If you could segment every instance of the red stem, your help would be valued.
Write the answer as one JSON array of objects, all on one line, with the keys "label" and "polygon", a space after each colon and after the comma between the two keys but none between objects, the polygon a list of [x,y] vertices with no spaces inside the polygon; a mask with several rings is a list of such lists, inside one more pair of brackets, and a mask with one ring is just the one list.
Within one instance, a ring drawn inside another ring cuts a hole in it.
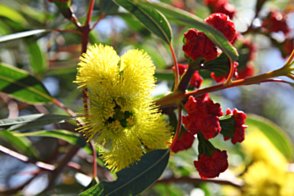
[{"label": "red stem", "polygon": [[89,5],[89,7],[86,20],[85,22],[85,26],[88,26],[88,28],[91,20],[92,14],[92,13],[94,6],[95,0],[90,0]]},{"label": "red stem", "polygon": [[229,74],[227,78],[227,79],[224,83],[225,86],[229,85],[233,76],[234,72],[234,68],[235,70],[234,66],[234,62],[230,59],[229,58],[230,66]]},{"label": "red stem", "polygon": [[93,141],[90,141],[90,147],[92,151],[93,160],[92,169],[93,167],[93,172],[92,177],[95,178],[97,177],[97,166],[96,157],[97,159],[96,153],[95,146]]},{"label": "red stem", "polygon": [[105,14],[103,12],[98,19],[92,27],[91,29],[90,27],[91,30],[95,28],[95,27],[99,22],[103,17],[104,19]]},{"label": "red stem", "polygon": [[66,30],[56,29],[52,29],[52,31],[61,32],[69,32],[78,34],[82,34],[82,32],[80,31],[74,30],[70,30],[64,29]]},{"label": "red stem", "polygon": [[172,149],[174,146],[176,142],[181,129],[182,123],[182,111],[180,106],[178,104],[178,120],[177,127],[172,143],[169,148]]},{"label": "red stem", "polygon": [[176,90],[179,82],[179,77],[180,79],[179,74],[179,70],[177,61],[175,53],[173,48],[170,42],[169,46],[172,56],[174,64],[175,70],[175,78],[174,91]]}]

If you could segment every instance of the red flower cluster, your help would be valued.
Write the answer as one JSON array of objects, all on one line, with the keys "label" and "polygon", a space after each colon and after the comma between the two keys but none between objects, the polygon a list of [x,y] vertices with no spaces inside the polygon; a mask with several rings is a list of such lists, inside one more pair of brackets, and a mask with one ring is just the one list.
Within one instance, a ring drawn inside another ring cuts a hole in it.
[{"label": "red flower cluster", "polygon": [[253,61],[249,61],[243,69],[239,71],[237,76],[236,79],[242,79],[253,76],[254,74],[254,66],[252,62]]},{"label": "red flower cluster", "polygon": [[213,178],[219,176],[220,173],[225,171],[228,167],[227,155],[226,151],[215,150],[214,154],[211,156],[205,156],[204,154],[200,154],[198,161],[194,161],[194,164],[199,173],[199,174],[202,179]]},{"label": "red flower cluster", "polygon": [[282,53],[282,57],[285,58],[289,56],[294,48],[294,39],[292,38],[287,38],[283,43],[280,49]]},{"label": "red flower cluster", "polygon": [[[198,71],[195,71],[190,81],[190,85],[194,87],[199,88],[201,85],[203,81],[203,80]],[[185,73],[188,68],[188,65],[178,64],[179,69],[179,73],[181,77],[184,73]],[[173,67],[172,68],[175,72],[175,68]]]},{"label": "red flower cluster", "polygon": [[[227,77],[228,77],[229,73],[227,75],[223,76],[222,75],[220,76],[215,76],[215,74],[213,71],[211,74],[211,78],[215,80],[217,83],[221,83],[224,82]],[[234,73],[234,77],[238,77],[237,69],[238,63],[236,62],[234,62],[234,67],[235,71]],[[229,64],[228,66],[230,66]]]},{"label": "red flower cluster", "polygon": [[229,4],[227,0],[205,0],[204,2],[210,9],[212,13],[220,13],[228,15],[231,19],[232,19],[236,11],[234,6],[230,4]]},{"label": "red flower cluster", "polygon": [[263,20],[262,27],[264,28],[266,33],[275,32],[277,32],[282,31],[286,36],[290,31],[290,30],[287,24],[285,15],[279,12],[275,11],[271,11],[266,19]]},{"label": "red flower cluster", "polygon": [[216,14],[212,14],[207,18],[205,19],[205,23],[206,22],[211,25],[215,28],[223,33],[226,38],[230,41],[233,41],[236,35],[235,25],[234,24],[229,18],[227,15],[219,13],[214,13]]},{"label": "red flower cluster", "polygon": [[187,132],[185,133],[184,133],[177,139],[175,145],[171,148],[172,152],[177,153],[178,151],[182,151],[190,148],[192,145],[194,141],[195,137],[191,133]]},{"label": "red flower cluster", "polygon": [[220,107],[220,104],[216,103],[215,103],[210,99],[208,94],[203,95],[199,97],[201,98],[195,98],[191,96],[190,96],[188,101],[185,105],[185,107],[188,113],[188,116],[184,116],[182,117],[183,123],[188,131],[192,134],[196,134],[200,131],[204,136],[205,140],[206,139],[214,138],[221,130],[221,128],[219,122],[219,116],[222,116],[223,114]]},{"label": "red flower cluster", "polygon": [[[235,144],[238,142],[240,143],[244,140],[245,136],[245,128],[247,128],[247,126],[245,124],[246,114],[243,112],[236,109],[233,110],[233,112],[229,109],[227,109],[226,114],[227,115],[231,114],[233,115],[235,127],[234,126],[235,131],[233,137],[232,136],[231,141],[234,145]],[[224,140],[229,140],[230,138],[231,137],[224,137]]]},{"label": "red flower cluster", "polygon": [[217,56],[217,51],[214,43],[202,32],[200,32],[195,29],[189,29],[189,31],[188,32],[184,34],[185,38],[185,45],[183,45],[183,51],[185,52],[186,56],[191,58],[195,61],[196,61],[198,57],[204,57],[207,61],[215,59]]}]

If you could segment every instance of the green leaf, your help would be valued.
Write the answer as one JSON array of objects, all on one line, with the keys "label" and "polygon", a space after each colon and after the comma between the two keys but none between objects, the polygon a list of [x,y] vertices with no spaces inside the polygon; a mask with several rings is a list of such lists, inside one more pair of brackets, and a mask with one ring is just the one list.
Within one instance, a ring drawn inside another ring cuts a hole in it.
[{"label": "green leaf", "polygon": [[42,130],[44,131],[39,131],[23,133],[13,133],[13,135],[18,137],[23,136],[35,136],[50,137],[57,138],[65,141],[69,143],[77,145],[81,147],[87,146],[86,145],[86,140],[77,133],[74,133],[69,131],[63,130],[58,130],[48,131]]},{"label": "green leaf", "polygon": [[167,70],[160,69],[156,69],[156,71],[154,75],[157,79],[157,80],[161,80],[174,81],[174,73],[171,69]]},{"label": "green leaf", "polygon": [[35,128],[35,127],[39,127],[50,124],[55,123],[60,123],[67,119],[76,118],[74,117],[61,115],[49,114],[33,114],[31,115],[21,116],[16,118],[4,119],[0,120],[0,131],[3,130],[9,129],[11,131],[26,129]]},{"label": "green leaf", "polygon": [[157,36],[169,45],[170,45],[172,39],[172,35],[171,28],[169,24],[164,15],[163,15],[158,11],[151,7],[148,8],[140,6],[136,4],[135,4],[133,0],[115,0],[113,1],[124,8],[136,17],[146,28]]},{"label": "green leaf", "polygon": [[111,0],[100,0],[100,8],[103,14],[104,12],[105,16],[106,14],[114,12],[118,10],[119,6],[116,4]]},{"label": "green leaf", "polygon": [[42,51],[41,50],[35,39],[33,42],[29,42],[27,46],[29,54],[30,65],[33,69],[35,74],[39,74],[44,72],[47,66],[46,65],[46,61],[44,52]]},{"label": "green leaf", "polygon": [[128,168],[122,170],[117,173],[117,180],[113,182],[102,182],[96,185],[84,192],[79,195],[81,196],[104,196],[108,195],[115,196],[125,196],[136,195],[140,193],[151,185],[160,177],[166,166],[168,162],[170,152],[169,148],[164,150],[158,150],[152,151],[143,156],[138,163],[133,165]]},{"label": "green leaf", "polygon": [[16,11],[7,6],[3,5],[0,4],[0,8],[1,12],[0,13],[0,17],[4,17],[9,19],[10,20],[11,20],[16,23],[23,25],[28,25],[28,24],[24,17]]},{"label": "green leaf", "polygon": [[0,64],[0,91],[6,93],[15,98],[24,102],[35,104],[48,103],[52,102],[54,98],[51,97],[49,93],[41,82],[34,77],[30,75],[26,72],[20,69],[1,63]]},{"label": "green leaf", "polygon": [[238,55],[237,51],[231,44],[224,36],[222,33],[210,25],[204,22],[204,20],[188,12],[160,2],[155,2],[151,3],[145,0],[133,0],[131,1],[136,2],[136,5],[140,5],[146,7],[156,9],[162,13],[169,18],[180,24],[183,24],[195,29],[202,31],[221,49],[232,61],[236,61],[238,59]]},{"label": "green leaf", "polygon": [[38,29],[37,30],[23,31],[25,32],[16,33],[0,37],[0,43],[3,42],[9,41],[22,38],[25,37],[31,36],[37,34],[43,33],[51,31],[52,30]]},{"label": "green leaf", "polygon": [[8,143],[19,152],[28,156],[34,160],[38,160],[36,159],[36,155],[38,155],[38,153],[33,146],[30,141],[30,140],[25,137],[17,137],[13,135],[10,131],[6,130],[2,131],[0,131],[0,138],[4,140]]},{"label": "green leaf", "polygon": [[278,126],[269,120],[264,118],[263,117],[251,114],[248,114],[246,120],[246,125],[248,125],[248,131],[253,130],[255,128],[261,131],[275,146],[288,160],[293,160],[294,156],[293,157],[294,153],[293,151],[294,147],[291,141],[286,133]]}]

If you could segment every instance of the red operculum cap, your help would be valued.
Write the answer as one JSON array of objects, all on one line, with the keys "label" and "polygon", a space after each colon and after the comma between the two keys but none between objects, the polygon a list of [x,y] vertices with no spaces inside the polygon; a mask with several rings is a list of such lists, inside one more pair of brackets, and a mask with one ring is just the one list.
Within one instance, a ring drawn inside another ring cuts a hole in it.
[{"label": "red operculum cap", "polygon": [[184,34],[185,38],[185,45],[183,45],[183,51],[185,52],[186,56],[196,61],[198,57],[204,57],[206,61],[212,60],[216,58],[217,56],[217,52],[215,44],[202,32],[200,32],[195,29],[189,29],[187,33]]},{"label": "red operculum cap", "polygon": [[[229,109],[227,109],[226,114],[227,115],[232,114],[235,122],[235,128],[234,126],[235,131],[233,137],[232,136],[231,141],[234,145],[235,144],[238,142],[241,143],[245,138],[245,128],[247,128],[247,126],[245,124],[246,114],[243,112],[236,109],[233,110],[233,112]],[[229,137],[224,137],[224,140],[226,140],[230,139]]]},{"label": "red operculum cap", "polygon": [[190,148],[192,145],[194,141],[195,137],[191,133],[187,132],[185,133],[184,133],[177,139],[175,144],[172,148],[172,152],[177,153],[178,151],[182,151]]},{"label": "red operculum cap", "polygon": [[[211,73],[211,78],[215,80],[217,83],[221,83],[224,82],[227,77],[228,77],[229,73],[227,75],[223,76],[222,75],[220,76],[216,76],[214,72]],[[234,62],[234,73],[233,75],[236,79],[238,76],[237,68],[238,64],[237,62],[236,62]]]},{"label": "red operculum cap", "polygon": [[[203,81],[203,79],[200,75],[198,71],[195,71],[190,81],[190,85],[194,87],[199,88],[201,85]],[[188,65],[178,64],[179,69],[179,73],[181,77],[184,73],[185,73],[188,68]],[[176,68],[172,67],[173,71],[175,71],[175,69]]]},{"label": "red operculum cap", "polygon": [[233,5],[229,4],[227,0],[205,0],[204,3],[210,8],[211,12],[216,13],[222,13],[227,15],[232,19],[236,11],[235,7]]},{"label": "red operculum cap", "polygon": [[192,134],[198,134],[200,130],[202,134],[203,134],[205,139],[215,138],[214,137],[220,132],[221,128],[219,122],[219,116],[222,116],[222,112],[220,106],[220,104],[216,103],[215,103],[210,99],[208,94],[203,95],[199,97],[201,98],[195,98],[191,96],[190,96],[188,101],[185,105],[185,107],[188,113],[188,116],[184,116],[182,117],[183,123],[188,131]]},{"label": "red operculum cap", "polygon": [[234,24],[229,18],[227,15],[219,13],[213,13],[215,14],[211,14],[208,18],[205,19],[205,23],[206,22],[211,25],[218,30],[223,33],[226,38],[230,41],[233,41],[236,35],[235,25]]},{"label": "red operculum cap", "polygon": [[282,43],[284,44],[282,44],[280,49],[282,53],[282,57],[284,58],[288,57],[291,53],[294,47],[294,39],[292,38],[288,38]]},{"label": "red operculum cap", "polygon": [[285,35],[289,33],[290,31],[290,30],[287,24],[285,15],[279,12],[275,11],[271,11],[266,19],[263,20],[262,27],[264,27],[264,28],[267,34],[268,33],[273,32],[277,32],[282,31]]},{"label": "red operculum cap", "polygon": [[254,74],[254,66],[252,62],[251,61],[247,63],[245,67],[246,68],[244,68],[238,72],[238,77],[237,75],[236,79],[242,79],[253,76]]},{"label": "red operculum cap", "polygon": [[226,151],[215,150],[214,154],[211,156],[205,156],[204,154],[200,154],[198,161],[194,161],[194,165],[199,173],[200,177],[203,179],[218,177],[220,173],[225,171],[228,167],[228,163],[227,159],[228,157]]}]

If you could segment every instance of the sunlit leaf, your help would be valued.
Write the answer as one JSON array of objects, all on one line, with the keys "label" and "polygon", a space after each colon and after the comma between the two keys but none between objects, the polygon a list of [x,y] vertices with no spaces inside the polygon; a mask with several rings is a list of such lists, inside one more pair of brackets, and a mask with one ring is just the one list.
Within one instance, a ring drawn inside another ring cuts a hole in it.
[{"label": "sunlit leaf", "polygon": [[160,12],[153,8],[148,8],[140,6],[136,4],[135,4],[133,0],[115,0],[115,2],[124,8],[131,13],[149,30],[161,39],[168,44],[170,44],[172,39],[172,35],[171,28],[169,24],[164,15],[163,16]]},{"label": "sunlit leaf", "polygon": [[111,0],[100,0],[100,8],[102,12],[102,13],[106,14],[114,12],[118,10],[119,6],[116,4]]},{"label": "sunlit leaf", "polygon": [[8,94],[16,99],[26,102],[35,104],[38,103],[49,103],[53,101],[53,99],[42,83],[34,77],[30,75],[26,72],[20,69],[1,63],[0,64],[0,92],[3,92]]},{"label": "sunlit leaf", "polygon": [[249,131],[252,129],[256,128],[261,131],[264,135],[268,137],[268,138],[283,155],[289,160],[293,160],[294,156],[294,151],[293,153],[294,147],[291,141],[285,132],[278,126],[269,120],[263,117],[251,114],[247,116],[246,121],[246,125],[248,125],[248,129]]},{"label": "sunlit leaf", "polygon": [[68,142],[72,144],[79,145],[77,146],[84,147],[86,144],[86,140],[77,133],[74,133],[69,131],[63,130],[58,130],[48,131],[42,130],[44,131],[38,131],[22,133],[13,133],[14,136],[35,136],[50,137],[57,138]]},{"label": "sunlit leaf", "polygon": [[6,130],[2,131],[0,131],[0,138],[8,143],[15,149],[19,152],[27,156],[28,156],[34,160],[36,160],[36,155],[37,157],[38,153],[31,143],[31,141],[25,137],[17,137],[13,135],[10,131]]},{"label": "sunlit leaf", "polygon": [[18,33],[16,33],[0,37],[0,43],[3,42],[9,41],[22,38],[30,36],[37,34],[43,33],[51,31],[52,30],[39,29],[38,30],[34,30],[26,31]]},{"label": "sunlit leaf", "polygon": [[39,127],[50,124],[55,123],[60,123],[64,121],[66,119],[71,119],[76,117],[74,117],[61,115],[49,114],[34,114],[30,115],[22,116],[16,118],[2,119],[0,121],[0,131],[3,130],[9,129],[11,131],[26,129],[32,128]]},{"label": "sunlit leaf", "polygon": [[107,195],[118,196],[125,196],[136,195],[140,193],[151,185],[160,177],[166,166],[168,162],[170,152],[169,148],[164,150],[158,150],[152,151],[143,156],[138,163],[133,165],[128,168],[122,170],[117,173],[117,180],[113,182],[101,182],[91,188],[80,194],[80,196],[103,196]]},{"label": "sunlit leaf", "polygon": [[24,17],[18,12],[11,8],[7,6],[0,4],[0,16],[3,17],[8,18],[10,20],[15,21],[13,22],[23,25],[21,26],[27,25],[28,25],[28,24]]},{"label": "sunlit leaf", "polygon": [[29,55],[30,65],[33,69],[35,74],[39,74],[45,71],[46,67],[46,61],[44,52],[41,49],[36,41],[35,40],[32,42],[30,42],[26,45],[28,45],[28,49]]}]

